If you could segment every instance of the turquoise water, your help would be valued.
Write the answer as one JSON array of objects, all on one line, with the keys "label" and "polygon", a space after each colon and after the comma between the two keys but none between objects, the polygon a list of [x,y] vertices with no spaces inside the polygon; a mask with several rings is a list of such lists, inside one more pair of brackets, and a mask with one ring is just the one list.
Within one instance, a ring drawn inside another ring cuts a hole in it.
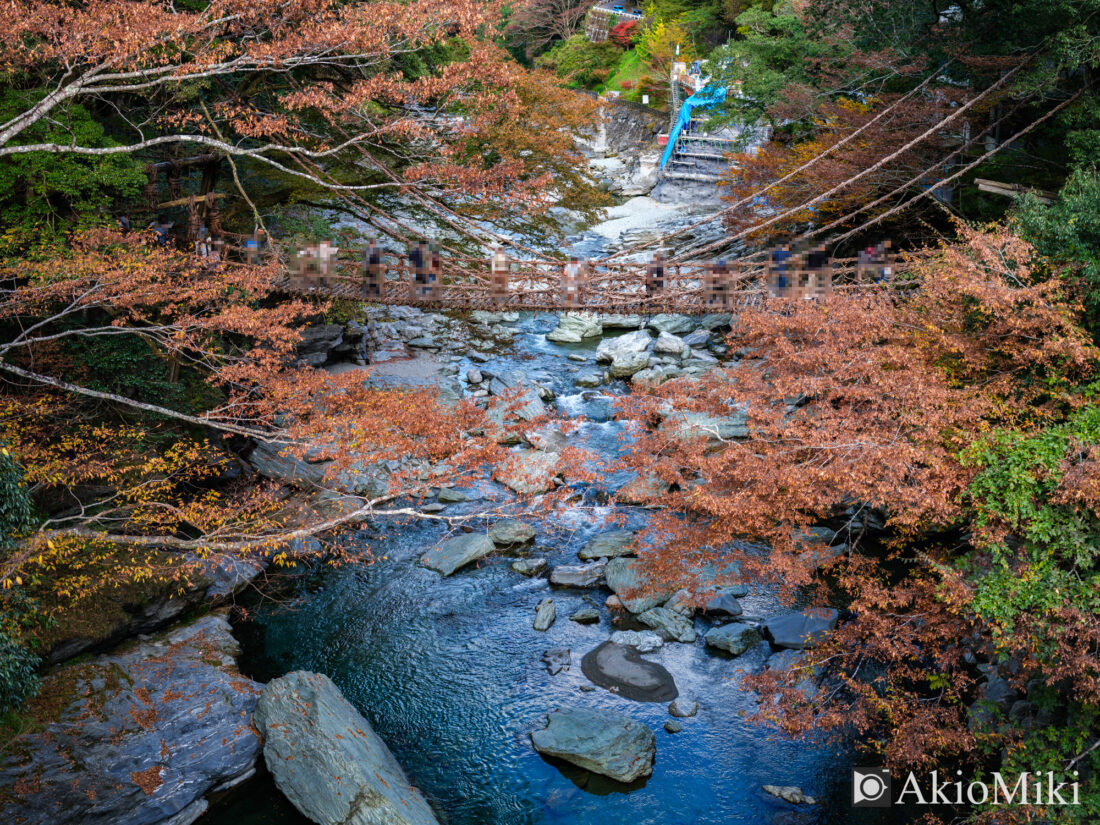
[{"label": "turquoise water", "polygon": [[[607,639],[612,630],[605,610],[599,625],[581,626],[567,619],[579,607],[601,606],[608,591],[553,590],[544,579],[527,579],[510,570],[511,557],[497,557],[446,579],[415,564],[416,558],[443,535],[435,525],[380,525],[358,538],[385,560],[324,571],[307,592],[258,609],[239,630],[245,644],[244,670],[262,681],[299,668],[328,674],[380,735],[447,825],[797,825],[883,822],[847,807],[848,758],[844,750],[804,741],[792,742],[744,718],[756,709],[754,697],[738,686],[742,669],[760,664],[767,651],[764,645],[736,659],[706,651],[701,639],[694,645],[671,644],[646,656],[671,671],[681,693],[699,701],[699,716],[682,720],[683,732],[669,735],[662,727],[669,717],[666,704],[635,703],[603,690],[581,691],[580,657]],[[621,710],[649,726],[657,734],[657,756],[652,777],[627,787],[542,758],[530,746],[529,735],[547,711],[566,704]],[[553,375],[564,408],[583,413],[585,403],[571,383],[564,352],[579,350],[548,345],[539,333],[553,325],[544,318],[525,318],[517,341],[528,360],[490,363],[488,369],[516,366]],[[202,819],[203,825],[249,825],[304,822],[266,779],[251,783]],[[599,529],[600,509],[565,512],[555,522],[540,524],[535,553],[558,563],[576,563],[576,551]],[[621,423],[586,424],[578,437],[605,455],[620,449]],[[814,806],[792,806],[762,792],[763,784],[796,785],[822,802]],[[539,660],[543,651],[559,646],[572,650],[572,669],[551,678]],[[549,593],[555,599],[558,619],[546,634],[531,630],[535,605]],[[744,599],[746,613],[762,617],[785,609],[766,594]],[[634,512],[630,526],[641,526],[644,515]],[[709,625],[702,618],[695,623],[701,637]]]}]

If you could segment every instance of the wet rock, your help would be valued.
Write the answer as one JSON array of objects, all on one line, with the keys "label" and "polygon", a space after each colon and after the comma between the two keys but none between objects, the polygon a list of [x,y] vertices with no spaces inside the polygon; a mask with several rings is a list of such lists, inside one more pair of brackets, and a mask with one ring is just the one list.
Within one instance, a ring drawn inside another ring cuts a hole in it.
[{"label": "wet rock", "polygon": [[497,546],[508,546],[525,543],[534,539],[536,532],[532,526],[524,522],[514,519],[507,519],[495,523],[489,530],[489,537]]},{"label": "wet rock", "polygon": [[512,570],[522,575],[530,577],[539,575],[547,569],[548,565],[547,559],[543,558],[528,558],[526,559],[519,559],[511,564]]},{"label": "wet rock", "polygon": [[653,352],[657,354],[680,356],[689,348],[682,339],[667,332],[661,332],[653,345]]},{"label": "wet rock", "polygon": [[510,454],[505,461],[494,467],[494,478],[520,495],[534,495],[547,492],[554,488],[557,472],[558,458],[557,454],[534,450]]},{"label": "wet rock", "polygon": [[662,332],[670,333],[674,335],[681,335],[689,332],[696,327],[696,323],[691,317],[677,314],[659,314],[652,317],[646,327]]},{"label": "wet rock", "polygon": [[97,657],[45,674],[42,695],[56,697],[56,710],[40,732],[18,735],[5,742],[5,753],[0,759],[0,791],[7,820],[28,825],[150,825],[177,817],[190,823],[206,809],[206,794],[253,772],[261,745],[249,721],[263,685],[241,676],[234,661],[240,651],[224,613],[216,613],[118,653]]},{"label": "wet rock", "polygon": [[252,720],[264,737],[264,759],[276,785],[303,815],[322,825],[437,825],[438,821],[422,795],[412,786],[397,761],[361,714],[348,702],[327,676],[296,670],[266,685]]},{"label": "wet rock", "polygon": [[541,661],[546,665],[548,673],[552,676],[564,671],[568,671],[571,665],[571,651],[567,648],[556,648],[542,652]]},{"label": "wet rock", "polygon": [[643,659],[637,649],[607,641],[598,646],[583,657],[581,665],[583,674],[595,684],[634,701],[651,702],[666,702],[676,698],[678,693],[673,677],[665,668],[654,662]]},{"label": "wet rock", "polygon": [[547,715],[546,727],[531,734],[532,746],[541,754],[562,759],[580,767],[625,783],[651,774],[656,750],[655,736],[648,728],[625,715],[607,710],[572,708],[560,708]]},{"label": "wet rock", "polygon": [[730,618],[742,615],[743,609],[736,595],[747,595],[747,588],[738,587],[737,589],[728,588],[717,591],[715,596],[707,602],[704,612],[708,615],[720,618]]},{"label": "wet rock", "polygon": [[534,630],[543,632],[549,629],[556,619],[556,608],[552,598],[546,597],[537,605],[535,618],[532,626]]},{"label": "wet rock", "polygon": [[683,726],[681,723],[675,720],[666,720],[663,726],[666,731],[671,734],[682,732]]},{"label": "wet rock", "polygon": [[609,369],[609,374],[615,378],[627,378],[644,369],[649,365],[650,358],[647,352],[633,352],[616,356]]},{"label": "wet rock", "polygon": [[550,575],[550,583],[555,586],[584,588],[597,586],[604,574],[606,565],[600,561],[585,565],[565,565],[554,567]]},{"label": "wet rock", "polygon": [[749,625],[736,622],[716,627],[707,632],[704,638],[707,646],[723,650],[735,656],[743,653],[748,649],[761,641],[761,637],[757,630]]},{"label": "wet rock", "polygon": [[599,622],[600,616],[599,611],[594,608],[583,608],[570,615],[570,620],[580,624],[594,624]]},{"label": "wet rock", "polygon": [[611,634],[610,641],[618,645],[631,646],[637,649],[639,653],[647,653],[661,648],[664,644],[664,638],[651,631],[641,631],[628,630],[624,631],[616,631]]},{"label": "wet rock", "polygon": [[667,641],[674,641],[684,643],[691,643],[695,641],[697,636],[691,621],[683,615],[665,607],[654,607],[638,614],[637,618],[656,632]]},{"label": "wet rock", "polygon": [[689,718],[697,715],[699,708],[698,702],[694,700],[684,697],[680,697],[669,704],[669,712],[672,716],[680,718]]},{"label": "wet rock", "polygon": [[817,607],[771,619],[762,625],[764,635],[775,647],[799,650],[811,648],[837,626],[838,614],[835,609]]},{"label": "wet rock", "polygon": [[487,555],[495,550],[494,542],[484,533],[467,533],[447,540],[427,552],[421,557],[420,562],[423,566],[436,571],[445,576],[451,575],[459,569]]},{"label": "wet rock", "polygon": [[671,587],[650,580],[647,575],[647,569],[640,560],[631,558],[615,558],[608,562],[604,573],[607,585],[618,597],[626,609],[633,613],[640,613],[663,604],[672,596]]},{"label": "wet rock", "polygon": [[582,560],[599,559],[607,559],[634,555],[634,544],[635,533],[627,530],[612,530],[600,534],[593,538],[579,551],[578,555]]},{"label": "wet rock", "polygon": [[793,804],[816,804],[816,800],[803,792],[801,788],[793,786],[785,786],[765,785],[761,787],[765,792],[771,795]]},{"label": "wet rock", "polygon": [[618,337],[605,339],[601,341],[596,350],[596,361],[603,363],[611,363],[617,358],[628,355],[646,352],[654,340],[646,330],[639,330]]},{"label": "wet rock", "polygon": [[590,313],[567,312],[560,316],[557,327],[546,335],[547,340],[558,343],[579,343],[584,339],[599,336],[604,329],[598,316]]}]

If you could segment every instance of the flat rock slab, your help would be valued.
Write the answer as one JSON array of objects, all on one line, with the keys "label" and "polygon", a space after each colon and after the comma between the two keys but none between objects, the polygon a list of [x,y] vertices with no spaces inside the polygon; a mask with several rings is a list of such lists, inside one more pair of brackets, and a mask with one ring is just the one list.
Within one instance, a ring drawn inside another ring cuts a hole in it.
[{"label": "flat rock slab", "polygon": [[449,576],[461,568],[493,552],[495,548],[494,542],[484,533],[469,533],[449,539],[421,556],[420,562],[423,566],[436,571],[445,576]]},{"label": "flat rock slab", "polygon": [[551,572],[549,579],[551,584],[556,586],[585,588],[597,586],[604,574],[605,564],[601,562],[586,565],[565,565],[554,567]]},{"label": "flat rock slab", "polygon": [[41,731],[11,738],[0,761],[0,794],[6,821],[26,825],[147,825],[178,816],[189,823],[206,809],[205,795],[251,774],[260,753],[260,742],[249,721],[263,686],[239,674],[235,662],[239,649],[224,613],[215,613],[147,641],[127,646],[122,652],[99,656],[45,674],[39,701],[58,701],[53,717]]},{"label": "flat rock slab", "polygon": [[581,668],[585,676],[595,684],[634,701],[651,702],[667,702],[677,698],[678,690],[671,674],[659,664],[643,659],[637,649],[610,641],[603,643],[582,657]]},{"label": "flat rock slab", "polygon": [[264,758],[277,786],[303,815],[321,825],[438,825],[438,821],[422,795],[413,787],[386,745],[326,675],[297,671],[274,680],[265,687],[252,719],[264,737]]},{"label": "flat rock slab", "polygon": [[559,758],[577,766],[625,783],[650,775],[655,757],[656,741],[653,732],[644,725],[622,714],[604,710],[573,708],[560,708],[548,714],[545,728],[531,733],[531,739],[535,750],[544,755]]},{"label": "flat rock slab", "polygon": [[838,612],[832,608],[816,607],[768,620],[763,626],[764,634],[775,647],[798,650],[812,648],[837,626]]},{"label": "flat rock slab", "polygon": [[489,537],[496,545],[507,546],[526,543],[534,539],[536,532],[533,526],[515,519],[507,519],[495,523],[489,530]]},{"label": "flat rock slab", "polygon": [[607,559],[635,555],[634,546],[635,533],[627,530],[614,530],[602,533],[591,540],[579,551],[578,555],[582,560]]},{"label": "flat rock slab", "polygon": [[692,643],[696,641],[697,636],[691,620],[680,613],[665,607],[655,607],[638,614],[638,620],[650,627],[666,641],[674,641],[684,643]]}]

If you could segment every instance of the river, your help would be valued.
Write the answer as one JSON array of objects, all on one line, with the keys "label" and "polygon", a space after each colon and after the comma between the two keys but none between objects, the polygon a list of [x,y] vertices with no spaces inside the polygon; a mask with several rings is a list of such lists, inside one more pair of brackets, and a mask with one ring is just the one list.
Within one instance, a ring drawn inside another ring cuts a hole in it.
[{"label": "river", "polygon": [[[514,557],[500,555],[445,579],[415,561],[443,535],[434,524],[397,525],[380,523],[354,538],[369,546],[377,561],[321,571],[283,600],[261,604],[237,629],[245,650],[241,669],[261,682],[298,668],[328,674],[380,735],[447,825],[796,825],[886,822],[870,812],[852,811],[847,804],[849,758],[843,748],[805,740],[794,742],[744,718],[755,710],[755,697],[739,686],[738,674],[762,664],[766,643],[735,659],[704,647],[702,635],[711,623],[697,617],[698,642],[668,645],[646,656],[671,671],[681,694],[699,701],[698,716],[682,720],[684,731],[670,735],[662,727],[670,717],[665,703],[637,703],[601,689],[582,691],[581,656],[607,639],[613,629],[603,605],[607,590],[551,589],[545,578],[525,578],[510,569]],[[657,732],[657,759],[651,778],[626,786],[541,758],[528,739],[547,711],[568,704],[621,710]],[[585,367],[567,356],[581,354],[591,359],[599,337],[578,345],[555,345],[544,336],[557,323],[554,314],[527,314],[515,326],[514,345],[478,367],[497,374],[518,369],[552,387],[562,414],[607,419],[607,395],[627,391],[621,381],[593,393],[576,387],[573,380]],[[688,222],[697,212],[661,208],[641,198],[608,217],[610,222],[571,240],[577,250],[597,255]],[[582,491],[583,508],[566,510],[539,524],[534,554],[549,558],[551,565],[577,563],[576,552],[601,526],[600,496]],[[211,809],[201,825],[251,825],[306,822],[263,777]],[[626,427],[622,422],[589,419],[572,438],[607,457],[623,449]],[[763,792],[763,784],[799,786],[820,803],[794,807]],[[788,610],[765,590],[742,600],[747,615],[764,617]],[[546,634],[531,630],[534,606],[549,593],[556,602],[558,619]],[[544,650],[562,647],[572,650],[572,668],[552,677],[539,659]],[[581,607],[601,607],[599,624],[579,625],[567,617]],[[626,512],[630,528],[644,527],[645,511]],[[448,513],[474,509],[485,502],[451,504]],[[503,495],[502,488],[489,484],[480,491],[487,497]],[[464,357],[454,363],[461,374],[475,364]],[[618,487],[626,478],[605,479],[598,487]]]}]

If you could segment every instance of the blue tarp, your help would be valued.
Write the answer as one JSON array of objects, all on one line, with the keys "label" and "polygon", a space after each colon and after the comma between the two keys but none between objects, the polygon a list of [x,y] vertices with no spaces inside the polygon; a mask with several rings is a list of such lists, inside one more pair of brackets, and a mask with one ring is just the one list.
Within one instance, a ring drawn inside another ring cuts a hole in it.
[{"label": "blue tarp", "polygon": [[690,122],[693,109],[698,108],[710,108],[724,102],[726,97],[726,88],[724,86],[714,88],[706,87],[687,98],[683,103],[677,121],[669,135],[669,139],[660,163],[660,168],[663,169],[671,157],[680,134],[684,127]]}]

